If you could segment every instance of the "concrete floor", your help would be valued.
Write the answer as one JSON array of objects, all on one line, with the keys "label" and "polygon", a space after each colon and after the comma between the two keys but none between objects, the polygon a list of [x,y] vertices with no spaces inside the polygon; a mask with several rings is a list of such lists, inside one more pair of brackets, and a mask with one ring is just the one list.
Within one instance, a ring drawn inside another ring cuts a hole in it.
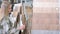
[{"label": "concrete floor", "polygon": [[31,34],[60,34],[60,31],[56,31],[48,30],[32,30]]}]

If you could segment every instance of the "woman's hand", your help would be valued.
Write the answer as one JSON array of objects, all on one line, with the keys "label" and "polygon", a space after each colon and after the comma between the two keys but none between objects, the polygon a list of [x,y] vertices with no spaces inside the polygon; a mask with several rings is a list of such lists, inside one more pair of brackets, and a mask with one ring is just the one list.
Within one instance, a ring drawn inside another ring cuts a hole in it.
[{"label": "woman's hand", "polygon": [[25,29],[25,25],[23,25],[19,27],[18,30],[24,30]]}]

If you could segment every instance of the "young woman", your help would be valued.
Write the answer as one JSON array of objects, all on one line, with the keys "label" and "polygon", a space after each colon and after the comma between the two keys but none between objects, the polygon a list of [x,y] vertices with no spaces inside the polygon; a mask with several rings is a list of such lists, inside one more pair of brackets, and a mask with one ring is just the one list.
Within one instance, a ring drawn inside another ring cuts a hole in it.
[{"label": "young woman", "polygon": [[[20,3],[14,5],[13,13],[14,17],[16,17],[15,27],[16,27],[18,31],[14,33],[18,34],[22,34],[24,33],[20,31],[25,29],[25,25],[26,21],[25,22],[25,17],[23,17],[24,15],[22,13],[22,4]],[[22,21],[22,26],[21,24]]]},{"label": "young woman", "polygon": [[4,0],[2,2],[1,9],[1,13],[0,17],[1,15],[0,25],[0,29],[1,33],[0,34],[9,34],[9,31],[12,24],[11,23],[9,19],[9,13],[10,9],[9,11],[10,7],[10,2],[9,4],[8,0]]},{"label": "young woman", "polygon": [[[2,17],[0,21],[0,30],[1,31],[0,34],[16,34],[16,32],[15,31],[17,31],[17,30],[24,30],[25,29],[25,25],[23,25],[15,28],[15,27],[12,27],[13,24],[12,24],[12,22],[10,21],[10,19],[9,19],[9,14],[11,10],[11,4],[8,2],[8,0],[4,0],[1,6],[1,15],[0,15]],[[17,23],[18,21],[16,21],[15,25],[17,26],[18,24]],[[19,19],[16,19],[19,20]],[[20,15],[20,14],[19,14]],[[18,17],[17,17],[18,18]],[[20,17],[19,17],[20,18]],[[16,24],[17,24],[17,25]],[[14,30],[15,29],[15,30]],[[12,31],[13,31],[13,32]],[[19,34],[19,33],[18,34]]]}]

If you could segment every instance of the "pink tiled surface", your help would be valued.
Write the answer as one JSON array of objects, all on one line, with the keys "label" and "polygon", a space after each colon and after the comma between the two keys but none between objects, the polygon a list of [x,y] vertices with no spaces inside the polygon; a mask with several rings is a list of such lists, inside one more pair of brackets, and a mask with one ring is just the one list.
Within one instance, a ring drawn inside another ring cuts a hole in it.
[{"label": "pink tiled surface", "polygon": [[58,13],[33,13],[33,18],[32,22],[33,26],[32,24],[32,29],[36,29],[45,30],[58,30],[58,23],[59,25],[58,17]]},{"label": "pink tiled surface", "polygon": [[[33,0],[33,4],[36,3],[37,4],[36,6],[33,5],[33,19],[32,19],[32,28],[33,30],[60,30],[59,19],[58,18],[59,17],[58,13],[60,13],[59,11],[60,11],[59,9],[60,9],[58,6],[58,2],[59,0]],[[39,4],[37,4],[37,2],[40,3],[40,5]],[[49,3],[52,3],[52,4],[49,4]],[[38,5],[40,6],[38,7]],[[47,3],[48,3],[48,4]],[[57,4],[56,4],[57,3]],[[41,7],[40,7],[41,6]],[[48,7],[47,7],[48,6]]]},{"label": "pink tiled surface", "polygon": [[45,7],[47,8],[41,7],[43,8],[39,7],[33,7],[33,13],[59,13],[58,10],[59,12],[59,8],[57,7]]},{"label": "pink tiled surface", "polygon": [[36,13],[34,14],[33,15],[33,23],[45,24],[58,24],[58,13],[53,13],[55,14],[51,13]]},{"label": "pink tiled surface", "polygon": [[60,29],[60,24],[58,27],[59,31]]},{"label": "pink tiled surface", "polygon": [[[58,2],[59,0],[36,0],[36,1],[39,1],[39,2]],[[34,0],[35,1],[35,0]]]}]

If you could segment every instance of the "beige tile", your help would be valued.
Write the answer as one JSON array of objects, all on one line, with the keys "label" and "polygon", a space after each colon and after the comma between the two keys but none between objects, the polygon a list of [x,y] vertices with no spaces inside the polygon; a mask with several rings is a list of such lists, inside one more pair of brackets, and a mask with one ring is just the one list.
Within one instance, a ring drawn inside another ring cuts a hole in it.
[{"label": "beige tile", "polygon": [[58,23],[59,25],[58,17],[58,13],[33,13],[33,17],[32,24],[32,29],[43,30],[58,30]]},{"label": "beige tile", "polygon": [[60,24],[58,27],[58,30],[60,30]]},{"label": "beige tile", "polygon": [[59,10],[56,10],[56,6],[55,8],[53,7],[49,8],[51,7],[47,8],[42,7],[44,8],[38,7],[33,7],[33,13],[59,13]]},{"label": "beige tile", "polygon": [[58,30],[58,25],[49,24],[51,25],[45,24],[40,24],[36,25],[36,23],[33,27],[32,25],[32,29],[35,30]]},{"label": "beige tile", "polygon": [[56,25],[50,24],[52,25],[48,25],[48,30],[58,30],[58,25]]},{"label": "beige tile", "polygon": [[[38,1],[38,2],[57,2],[58,0],[36,0],[36,1]],[[34,0],[35,1],[35,0]]]},{"label": "beige tile", "polygon": [[47,30],[48,26],[46,23],[46,25],[42,24],[40,24],[40,30]]},{"label": "beige tile", "polygon": [[34,23],[45,24],[58,24],[59,23],[58,19],[58,15],[57,14],[53,14],[41,13],[36,13],[33,15],[33,19],[32,22]]}]

